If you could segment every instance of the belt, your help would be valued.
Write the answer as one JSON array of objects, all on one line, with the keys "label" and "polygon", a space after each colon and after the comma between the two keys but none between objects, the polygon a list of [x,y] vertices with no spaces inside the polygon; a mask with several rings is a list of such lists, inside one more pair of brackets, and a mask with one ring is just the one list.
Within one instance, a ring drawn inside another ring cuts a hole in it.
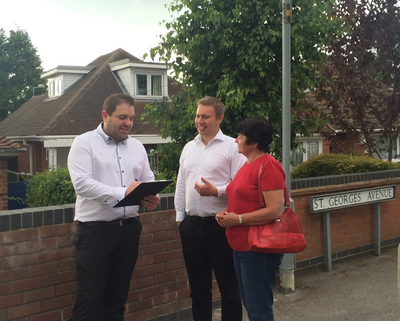
[{"label": "belt", "polygon": [[138,216],[130,218],[117,220],[109,221],[97,221],[83,222],[77,221],[77,225],[79,226],[90,227],[100,227],[119,226],[124,226],[131,225],[135,222],[139,221],[139,216]]},{"label": "belt", "polygon": [[206,216],[204,217],[196,215],[189,215],[187,216],[197,220],[203,220],[203,221],[207,220],[211,220],[211,219],[215,220],[215,216],[214,215],[212,216]]}]

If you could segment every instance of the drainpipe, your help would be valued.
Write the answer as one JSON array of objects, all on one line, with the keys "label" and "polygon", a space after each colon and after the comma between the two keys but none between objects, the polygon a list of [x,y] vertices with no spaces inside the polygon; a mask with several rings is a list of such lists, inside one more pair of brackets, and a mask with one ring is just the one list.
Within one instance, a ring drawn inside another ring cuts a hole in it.
[{"label": "drainpipe", "polygon": [[28,143],[27,143],[26,139],[23,139],[23,145],[28,146],[29,146],[29,165],[30,175],[33,175],[33,145]]}]

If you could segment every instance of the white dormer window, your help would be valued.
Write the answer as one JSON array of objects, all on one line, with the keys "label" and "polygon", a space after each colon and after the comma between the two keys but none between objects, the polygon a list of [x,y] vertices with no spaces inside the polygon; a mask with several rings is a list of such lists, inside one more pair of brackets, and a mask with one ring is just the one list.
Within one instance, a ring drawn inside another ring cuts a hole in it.
[{"label": "white dormer window", "polygon": [[49,90],[49,97],[51,97],[58,96],[62,94],[62,79],[50,79],[48,84]]},{"label": "white dormer window", "polygon": [[162,96],[162,75],[146,74],[136,74],[136,95],[139,96]]}]

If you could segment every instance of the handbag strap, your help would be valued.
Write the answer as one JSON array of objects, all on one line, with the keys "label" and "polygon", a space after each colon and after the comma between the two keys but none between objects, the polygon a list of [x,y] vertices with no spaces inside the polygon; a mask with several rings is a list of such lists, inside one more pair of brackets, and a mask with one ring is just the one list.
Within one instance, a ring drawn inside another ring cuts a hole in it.
[{"label": "handbag strap", "polygon": [[[259,208],[265,208],[265,204],[264,199],[262,192],[261,185],[261,181],[260,177],[263,166],[263,164],[261,164],[258,174],[258,186],[259,204]],[[285,206],[286,208],[290,207],[290,199],[289,197],[287,188],[285,182],[284,191]]]}]

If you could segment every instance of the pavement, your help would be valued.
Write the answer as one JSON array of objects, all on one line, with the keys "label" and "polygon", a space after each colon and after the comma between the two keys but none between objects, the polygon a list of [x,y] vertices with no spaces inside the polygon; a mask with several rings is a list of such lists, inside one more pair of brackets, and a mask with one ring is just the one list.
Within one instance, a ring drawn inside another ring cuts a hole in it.
[{"label": "pavement", "polygon": [[[283,294],[276,290],[274,301],[274,309],[275,321],[388,321],[400,321],[398,285],[398,245],[382,249],[380,256],[374,256],[372,252],[353,257],[341,262],[333,263],[332,272],[326,272],[322,269],[315,269],[295,277],[295,292],[288,294]],[[214,308],[213,321],[221,321],[221,308]],[[244,309],[243,321],[249,321]],[[189,318],[184,321],[193,320]]]}]

